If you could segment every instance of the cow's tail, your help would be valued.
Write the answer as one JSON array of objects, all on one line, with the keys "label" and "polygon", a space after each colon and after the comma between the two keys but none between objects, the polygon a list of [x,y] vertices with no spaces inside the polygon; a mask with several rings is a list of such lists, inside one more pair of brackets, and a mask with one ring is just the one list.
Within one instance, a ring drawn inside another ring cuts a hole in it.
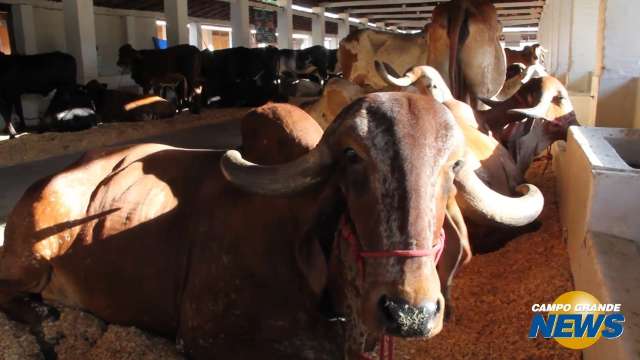
[{"label": "cow's tail", "polygon": [[450,14],[448,26],[449,48],[449,76],[450,84],[454,97],[459,98],[461,95],[461,90],[460,86],[461,80],[457,78],[458,72],[458,66],[457,61],[459,48],[462,42],[461,35],[461,30],[463,26],[467,11],[467,1],[465,0],[464,0],[450,4],[456,7]]}]

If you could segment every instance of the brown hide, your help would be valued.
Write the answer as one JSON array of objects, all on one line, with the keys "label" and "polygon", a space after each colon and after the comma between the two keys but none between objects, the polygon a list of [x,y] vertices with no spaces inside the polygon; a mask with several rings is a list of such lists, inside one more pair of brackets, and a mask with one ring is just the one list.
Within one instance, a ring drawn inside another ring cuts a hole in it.
[{"label": "brown hide", "polygon": [[386,83],[377,75],[374,65],[375,60],[386,62],[399,71],[403,72],[418,64],[425,64],[427,59],[427,49],[424,33],[412,34],[401,34],[384,32],[368,29],[353,32],[340,42],[338,56],[344,78],[368,90],[380,90],[386,88]]},{"label": "brown hide", "polygon": [[358,98],[366,94],[366,92],[361,86],[357,85],[350,81],[342,78],[333,78],[327,82],[321,97],[313,102],[301,106],[323,129],[327,128],[344,108]]},{"label": "brown hide", "polygon": [[250,111],[242,120],[241,125],[243,156],[249,161],[264,165],[272,165],[291,161],[305,154],[316,146],[322,137],[323,131],[316,121],[298,107],[287,104],[268,104]]},{"label": "brown hide", "polygon": [[467,95],[486,97],[491,97],[499,91],[504,81],[506,66],[504,52],[499,42],[501,28],[498,22],[495,8],[490,1],[486,0],[473,1],[469,0],[454,0],[437,6],[434,10],[432,23],[428,27],[427,41],[428,47],[427,64],[437,69],[441,74],[446,75],[445,79],[455,97],[460,100],[465,100]]},{"label": "brown hide", "polygon": [[[441,330],[444,305],[433,258],[375,259],[361,271],[346,240],[333,246],[337,217],[345,214],[364,250],[430,249],[438,238],[455,175],[452,169],[461,155],[461,136],[444,106],[411,94],[387,93],[369,95],[346,108],[326,133],[321,144],[332,157],[330,177],[322,184],[297,195],[268,197],[241,191],[239,183],[226,181],[221,152],[179,149],[150,144],[91,153],[69,168],[30,187],[9,217],[0,263],[0,302],[25,293],[40,293],[47,300],[75,306],[91,312],[109,322],[137,326],[183,340],[187,356],[197,359],[220,358],[356,358],[385,332],[407,336],[433,336]],[[339,313],[348,318],[345,325],[326,322],[317,309],[317,294],[325,282]],[[420,317],[397,328],[396,323],[407,316],[385,318],[379,303],[385,296],[404,305],[398,311],[419,311]],[[262,174],[270,167],[261,167],[257,169]]]}]

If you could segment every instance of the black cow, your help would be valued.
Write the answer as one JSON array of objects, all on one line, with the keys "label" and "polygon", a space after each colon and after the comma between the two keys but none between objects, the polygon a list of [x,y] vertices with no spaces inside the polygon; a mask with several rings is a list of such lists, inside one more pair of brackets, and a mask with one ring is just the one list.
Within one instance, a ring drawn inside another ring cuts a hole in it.
[{"label": "black cow", "polygon": [[64,131],[78,131],[88,129],[98,124],[98,118],[96,114],[96,110],[92,101],[89,97],[86,88],[80,85],[73,86],[75,87],[58,89],[53,97],[41,123],[46,123],[46,128],[41,130]]},{"label": "black cow", "polygon": [[75,59],[71,55],[59,52],[31,55],[0,55],[0,113],[5,121],[5,132],[9,134],[12,139],[17,134],[10,121],[14,108],[20,120],[20,129],[24,129],[26,125],[24,119],[21,101],[21,96],[26,93],[33,93],[45,95],[56,89],[61,90],[72,89],[76,84],[77,68]]},{"label": "black cow", "polygon": [[205,80],[204,99],[208,100],[217,97],[221,97],[217,104],[223,106],[259,106],[270,100],[282,100],[279,95],[278,82],[278,49],[273,47],[261,48],[252,48],[238,47],[213,51],[206,50],[202,51],[203,67],[203,73]]},{"label": "black cow", "polygon": [[120,48],[117,65],[121,67],[130,69],[133,80],[143,88],[144,94],[149,94],[153,85],[154,79],[163,78],[170,74],[181,74],[187,79],[187,99],[179,99],[180,106],[185,105],[189,105],[191,111],[195,113],[199,112],[201,100],[200,99],[199,88],[201,85],[202,63],[200,51],[196,47],[189,45],[180,45],[161,50],[135,50],[131,45],[127,44]]},{"label": "black cow", "polygon": [[318,73],[322,80],[327,80],[330,74],[334,74],[336,72],[337,58],[337,50],[329,50],[322,46],[318,45],[297,51],[296,64],[297,72],[307,74],[314,71]]}]

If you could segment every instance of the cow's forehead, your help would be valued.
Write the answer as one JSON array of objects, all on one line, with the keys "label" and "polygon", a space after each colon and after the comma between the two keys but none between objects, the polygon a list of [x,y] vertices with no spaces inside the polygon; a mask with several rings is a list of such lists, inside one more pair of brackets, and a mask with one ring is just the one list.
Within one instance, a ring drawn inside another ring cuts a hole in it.
[{"label": "cow's forehead", "polygon": [[431,97],[414,94],[398,93],[379,93],[367,96],[365,102],[356,114],[354,125],[355,132],[367,146],[372,154],[400,152],[404,154],[404,161],[419,158],[428,163],[432,160],[447,156],[453,147],[458,146],[461,139],[459,132],[451,115],[444,106]]},{"label": "cow's forehead", "polygon": [[[421,233],[432,233],[435,228],[436,199],[440,170],[447,161],[453,150],[461,145],[462,137],[451,114],[439,103],[431,97],[406,93],[401,94],[377,94],[368,96],[365,105],[356,112],[355,128],[368,150],[375,172],[370,174],[380,216],[379,231],[385,248],[404,248],[417,246],[416,241],[424,240],[410,236],[410,227],[417,227]],[[410,212],[415,212],[424,215],[419,222],[412,222]]]}]

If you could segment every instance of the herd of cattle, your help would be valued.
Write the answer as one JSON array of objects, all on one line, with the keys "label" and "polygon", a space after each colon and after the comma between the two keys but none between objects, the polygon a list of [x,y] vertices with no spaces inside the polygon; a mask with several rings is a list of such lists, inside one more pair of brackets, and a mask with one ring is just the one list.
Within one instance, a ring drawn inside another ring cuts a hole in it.
[{"label": "herd of cattle", "polygon": [[[180,93],[178,104],[195,110],[215,97],[227,106],[258,105],[282,95],[279,86],[285,68],[294,77],[315,73],[323,87],[319,98],[296,105],[273,102],[252,110],[242,119],[242,151],[185,150],[151,143],[91,151],[67,169],[33,184],[10,214],[0,258],[0,305],[9,312],[24,294],[40,294],[46,300],[85,309],[110,322],[135,326],[177,338],[190,358],[359,359],[380,347],[382,359],[394,349],[388,337],[432,337],[439,333],[450,310],[449,291],[456,270],[470,260],[473,252],[498,246],[505,229],[524,229],[536,220],[543,208],[544,196],[535,186],[524,183],[524,173],[539,152],[567,135],[567,127],[578,124],[565,87],[545,71],[538,46],[510,56],[523,63],[509,64],[499,42],[500,28],[494,7],[489,0],[455,0],[438,5],[423,33],[410,36],[359,29],[341,42],[337,57],[343,77],[330,78],[337,65],[327,51],[316,47],[314,55],[288,54],[274,49],[231,49],[200,55],[187,45],[161,51],[137,51],[126,45],[121,51],[119,64],[130,67],[134,79],[145,89],[168,86]],[[123,95],[94,83],[86,86],[88,93],[100,92],[104,108],[138,99],[111,100]]]},{"label": "herd of cattle", "polygon": [[[135,121],[171,117],[179,110],[188,108],[195,114],[203,107],[213,102],[219,106],[257,106],[269,101],[286,102],[290,97],[319,95],[322,90],[322,83],[334,73],[336,64],[336,51],[328,50],[321,46],[315,46],[302,50],[282,50],[272,47],[251,49],[242,47],[213,51],[205,50],[201,52],[194,46],[181,45],[162,50],[137,50],[127,44],[119,49],[118,66],[131,72],[131,77],[142,89],[143,95],[108,88],[94,79],[85,85],[76,84],[76,60],[70,55],[58,52],[25,56],[0,54],[0,117],[9,120],[14,112],[19,118],[21,131],[26,128],[22,105],[22,96],[26,94],[40,94],[45,105],[39,119],[39,131],[70,131],[86,129],[100,122]],[[17,133],[11,121],[5,121],[5,132],[13,138]]]}]

